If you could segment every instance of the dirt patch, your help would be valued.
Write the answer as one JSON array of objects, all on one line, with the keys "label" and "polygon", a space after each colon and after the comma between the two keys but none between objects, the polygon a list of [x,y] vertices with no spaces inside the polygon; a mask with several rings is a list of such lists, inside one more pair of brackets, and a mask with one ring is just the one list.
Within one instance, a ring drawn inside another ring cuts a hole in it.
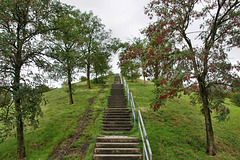
[{"label": "dirt patch", "polygon": [[[86,128],[87,124],[91,121],[92,121],[94,125],[96,119],[99,117],[100,113],[94,113],[99,116],[97,116],[93,119],[91,119],[91,116],[90,116],[93,111],[89,107],[87,111],[85,113],[83,117],[85,117],[83,119],[79,119],[77,120],[78,124],[78,128],[76,129],[75,133],[70,136],[65,140],[61,141],[57,146],[53,148],[54,150],[50,156],[49,154],[49,159],[61,160],[64,156],[72,156],[76,155],[80,156],[77,158],[83,159],[89,147],[91,138],[90,136],[86,137],[85,138],[84,143],[79,146],[77,146],[73,151],[72,145],[80,139],[85,137],[84,132],[84,131]],[[94,104],[94,100],[102,93],[103,93],[103,89],[107,87],[107,85],[106,85],[98,92],[97,96],[94,97],[89,99],[88,102],[92,105]]]},{"label": "dirt patch", "polygon": [[64,156],[69,155],[70,151],[71,153],[71,148],[72,144],[76,141],[81,137],[86,125],[89,121],[89,117],[92,112],[89,108],[85,113],[84,116],[84,117],[81,121],[81,123],[74,134],[68,137],[67,140],[62,141],[57,145],[59,146],[54,147],[54,151],[53,152],[49,157],[49,159],[52,159],[59,160]]},{"label": "dirt patch", "polygon": [[90,104],[91,106],[93,104],[95,99],[97,98],[95,96],[94,98],[90,98],[88,101]]}]

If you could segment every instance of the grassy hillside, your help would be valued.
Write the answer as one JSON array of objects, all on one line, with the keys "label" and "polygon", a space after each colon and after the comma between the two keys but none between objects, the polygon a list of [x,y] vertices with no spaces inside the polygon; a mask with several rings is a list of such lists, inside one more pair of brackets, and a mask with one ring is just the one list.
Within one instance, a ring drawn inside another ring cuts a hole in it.
[{"label": "grassy hillside", "polygon": [[[179,99],[171,99],[166,105],[156,112],[149,108],[153,96],[152,91],[154,87],[152,83],[148,81],[148,86],[144,87],[142,79],[135,82],[128,81],[130,91],[133,92],[136,108],[141,110],[153,153],[153,160],[166,159],[166,160],[173,159],[194,159],[206,160],[210,159],[223,160],[227,159],[231,160],[240,159],[240,122],[240,108],[235,106],[229,101],[226,101],[231,111],[231,117],[229,121],[219,123],[214,119],[213,123],[215,136],[215,141],[219,156],[212,158],[208,157],[205,153],[206,144],[205,139],[204,117],[200,112],[200,107],[191,105],[188,96],[183,96]],[[103,109],[107,106],[107,98],[109,95],[114,76],[109,76],[106,86],[97,85],[93,85],[91,90],[86,89],[86,82],[75,84],[74,105],[68,105],[68,95],[66,91],[66,87],[50,91],[45,94],[47,101],[47,105],[43,104],[42,108],[44,115],[40,120],[40,124],[39,128],[35,130],[29,127],[25,130],[25,139],[27,155],[27,159],[32,160],[40,160],[60,158],[63,159],[80,159],[91,160],[97,136],[102,136],[101,126],[102,124]],[[16,137],[10,137],[4,143],[0,144],[0,159],[6,159],[13,160],[16,156]],[[138,136],[136,128],[129,133],[130,136]]]},{"label": "grassy hillside", "polygon": [[[101,118],[103,114],[103,108],[107,107],[107,100],[114,77],[110,76],[107,81],[107,85],[92,85],[92,89],[86,89],[86,82],[74,84],[75,93],[73,97],[74,101],[74,105],[69,105],[68,94],[66,91],[67,87],[56,89],[44,94],[48,104],[42,104],[43,116],[40,120],[40,124],[39,128],[35,130],[28,127],[25,131],[25,140],[27,159],[31,160],[42,159],[48,159],[49,155],[51,155],[51,159],[58,158],[66,159],[77,158],[75,159],[84,158],[80,156],[86,154],[86,159],[91,159],[91,157],[97,136],[101,133]],[[16,137],[9,137],[4,143],[0,144],[0,159],[14,159],[16,156]],[[67,151],[69,153],[64,153],[63,151]]]},{"label": "grassy hillside", "polygon": [[166,106],[161,108],[159,111],[155,112],[149,107],[153,96],[152,91],[154,87],[152,83],[148,81],[148,86],[144,87],[142,79],[135,82],[128,81],[130,91],[132,91],[135,102],[136,108],[141,110],[151,147],[153,152],[153,160],[166,159],[166,160],[173,159],[189,159],[197,160],[196,159],[204,160],[211,159],[223,160],[228,159],[234,159],[239,160],[240,158],[240,120],[240,108],[235,106],[227,99],[227,105],[230,109],[230,120],[225,122],[218,123],[218,121],[213,118],[213,124],[215,137],[215,141],[218,153],[218,157],[210,158],[205,154],[206,143],[204,121],[204,117],[202,113],[201,114],[199,105],[194,106],[189,102],[190,100],[188,96],[182,96],[179,100],[178,98],[170,100],[166,103]]}]

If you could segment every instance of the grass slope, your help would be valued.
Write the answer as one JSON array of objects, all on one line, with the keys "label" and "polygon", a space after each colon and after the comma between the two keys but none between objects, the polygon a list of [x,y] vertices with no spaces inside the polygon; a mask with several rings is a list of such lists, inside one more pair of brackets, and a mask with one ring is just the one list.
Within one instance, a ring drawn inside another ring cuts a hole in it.
[{"label": "grass slope", "polygon": [[[41,159],[48,159],[48,156],[52,153],[54,148],[61,142],[66,141],[60,148],[64,149],[69,137],[74,133],[84,117],[85,113],[89,108],[91,111],[91,115],[89,115],[89,121],[84,128],[82,136],[71,145],[71,155],[63,156],[62,159],[78,159],[83,158],[81,154],[78,153],[82,150],[82,145],[87,142],[85,149],[83,148],[86,155],[86,159],[91,159],[96,139],[96,138],[101,132],[101,118],[103,114],[103,108],[107,107],[107,98],[110,93],[111,83],[112,85],[114,76],[109,76],[107,80],[107,86],[96,85],[92,85],[92,89],[86,89],[86,82],[74,84],[75,93],[73,97],[74,101],[74,105],[69,105],[68,94],[66,91],[67,87],[56,89],[46,93],[44,95],[47,100],[47,104],[42,106],[43,113],[44,117],[40,118],[40,123],[39,128],[35,129],[28,127],[25,131],[25,143],[26,149],[27,159],[32,160]],[[9,137],[5,142],[0,144],[0,159],[15,159],[16,155],[16,137]],[[76,154],[73,153],[76,149]]]},{"label": "grass slope", "polygon": [[[148,86],[144,87],[142,79],[136,82],[132,82],[128,81],[129,87],[133,93],[133,97],[135,102],[136,108],[141,110],[146,129],[152,150],[154,160],[165,159],[167,160],[172,159],[197,160],[195,159],[203,160],[212,159],[223,160],[227,159],[232,160],[239,160],[240,158],[240,120],[240,108],[235,106],[227,99],[227,105],[230,109],[230,120],[225,122],[218,123],[216,119],[213,118],[213,123],[215,138],[215,142],[219,156],[212,158],[205,154],[206,148],[206,138],[204,123],[204,117],[202,113],[201,114],[199,105],[194,106],[189,102],[190,100],[188,96],[183,96],[179,98],[172,99],[167,102],[165,107],[162,107],[159,111],[155,112],[149,107],[152,99],[154,96],[152,92],[154,88],[153,83],[148,82]],[[214,112],[211,116],[214,117]]]}]

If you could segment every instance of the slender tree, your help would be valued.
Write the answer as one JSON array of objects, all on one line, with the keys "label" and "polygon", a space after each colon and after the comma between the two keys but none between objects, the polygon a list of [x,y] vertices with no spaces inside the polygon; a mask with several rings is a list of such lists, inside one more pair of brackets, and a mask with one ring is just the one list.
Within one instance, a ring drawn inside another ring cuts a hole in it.
[{"label": "slender tree", "polygon": [[[162,63],[161,69],[165,70],[165,75],[158,78],[158,83],[155,91],[156,95],[156,99],[153,105],[154,109],[158,109],[162,105],[167,98],[177,96],[179,91],[189,91],[189,87],[192,91],[196,91],[201,98],[202,108],[205,118],[207,149],[206,153],[213,157],[217,153],[214,141],[214,136],[211,115],[212,110],[216,110],[217,117],[221,120],[227,119],[229,113],[229,109],[224,104],[221,93],[229,88],[237,89],[240,85],[239,81],[240,79],[236,71],[239,71],[239,63],[233,66],[229,61],[227,57],[226,49],[230,49],[233,47],[240,47],[239,37],[240,33],[240,2],[237,0],[226,1],[226,0],[207,1],[189,0],[152,0],[146,8],[146,12],[150,17],[157,16],[157,21],[149,26],[145,32],[151,39],[151,42],[160,45],[170,42],[171,46],[165,47],[170,52],[160,52],[159,58]],[[200,42],[196,47],[189,36],[198,33],[196,37]],[[199,30],[189,30],[194,24],[200,24]],[[156,51],[159,49],[155,47]]]},{"label": "slender tree", "polygon": [[83,39],[87,25],[89,15],[86,13],[82,13],[78,10],[73,10],[73,6],[67,6],[66,4],[67,11],[66,8],[63,14],[62,12],[62,16],[57,19],[56,24],[58,30],[52,31],[51,36],[47,36],[48,42],[49,40],[49,45],[48,56],[54,59],[53,66],[52,70],[57,78],[57,79],[66,77],[67,79],[69,98],[69,105],[73,104],[73,97],[72,80],[74,76],[74,72],[81,68],[81,64],[82,56],[80,53],[79,49],[83,44],[84,39]]},{"label": "slender tree", "polygon": [[[119,66],[121,70],[121,74],[127,78],[127,79],[131,79],[131,81],[135,80],[140,77],[140,72],[139,68],[140,66],[139,61],[136,61],[138,60],[132,58],[128,58],[128,54],[132,52],[127,52],[127,50],[125,50],[121,52],[119,56],[120,61]],[[126,45],[128,46],[126,42],[125,47]],[[133,55],[132,53],[131,56]]]},{"label": "slender tree", "polygon": [[[103,53],[111,53],[115,47],[112,48],[112,47],[108,45],[114,45],[116,41],[113,39],[112,39],[110,35],[112,33],[109,31],[105,31],[105,27],[104,24],[101,23],[101,19],[99,19],[96,15],[95,17],[91,11],[89,14],[90,16],[89,21],[87,25],[87,32],[86,32],[84,44],[81,50],[81,51],[84,56],[84,62],[87,75],[87,86],[90,90],[91,87],[90,84],[90,75],[94,62],[95,64],[94,60],[98,53],[102,54]],[[106,60],[109,58],[105,59]]]},{"label": "slender tree", "polygon": [[144,78],[144,85],[146,85],[146,77],[153,76],[155,80],[156,79],[157,79],[162,72],[161,71],[161,62],[159,59],[159,52],[157,52],[157,51],[147,39],[142,40],[139,38],[134,38],[132,43],[128,45],[126,49],[123,51],[127,54],[122,54],[121,57],[120,61],[122,61],[129,60],[129,59],[137,61],[139,65],[140,65],[142,70],[142,74]]},{"label": "slender tree", "polygon": [[109,38],[102,42],[101,45],[98,46],[98,50],[97,52],[93,54],[93,70],[97,78],[98,75],[102,75],[108,72],[111,68],[110,64],[112,54],[116,53],[116,52],[119,48],[119,44],[120,40],[116,38],[110,38],[109,36]]},{"label": "slender tree", "polygon": [[[55,18],[59,10],[60,3],[49,0],[40,0],[36,1],[28,0],[1,0],[0,3],[0,79],[1,77],[0,87],[10,92],[13,96],[14,105],[8,105],[0,108],[1,110],[1,121],[6,125],[14,125],[16,129],[17,145],[17,159],[22,159],[26,157],[24,141],[24,122],[34,125],[37,125],[37,117],[42,114],[40,106],[41,98],[41,93],[35,90],[34,89],[35,85],[26,79],[31,75],[31,71],[27,69],[34,64],[39,67],[44,67],[45,55],[44,56],[45,45],[43,41],[39,40],[40,36],[55,28],[53,21]],[[15,123],[12,121],[15,120]]]}]

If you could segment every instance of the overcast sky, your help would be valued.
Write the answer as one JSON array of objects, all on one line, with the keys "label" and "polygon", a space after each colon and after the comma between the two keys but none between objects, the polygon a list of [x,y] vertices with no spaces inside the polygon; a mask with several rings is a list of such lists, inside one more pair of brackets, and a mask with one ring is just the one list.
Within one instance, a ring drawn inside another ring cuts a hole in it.
[{"label": "overcast sky", "polygon": [[[150,0],[59,0],[62,2],[73,6],[77,9],[84,11],[88,11],[92,10],[95,15],[102,19],[102,23],[105,24],[107,29],[111,29],[113,37],[119,38],[123,41],[127,41],[132,39],[133,37],[137,37],[141,36],[139,30],[147,26],[150,22],[149,18],[144,13],[144,6],[146,6]],[[229,58],[233,64],[240,60],[240,49],[233,49],[233,51],[229,54]],[[114,56],[112,64],[114,73],[119,73],[119,70],[116,64],[118,61],[118,56]]]},{"label": "overcast sky", "polygon": [[[70,5],[75,6],[75,9],[79,9],[81,11],[88,11],[92,10],[94,14],[101,18],[103,24],[105,24],[107,29],[111,29],[112,31],[112,37],[120,38],[122,41],[126,41],[130,40],[134,37],[138,37],[141,36],[141,35],[139,31],[148,25],[150,21],[148,17],[144,13],[144,6],[146,6],[148,2],[148,0],[59,0],[62,2]],[[114,73],[118,73],[120,72],[116,64],[118,61],[118,55],[114,55],[112,62],[113,70]]]}]

